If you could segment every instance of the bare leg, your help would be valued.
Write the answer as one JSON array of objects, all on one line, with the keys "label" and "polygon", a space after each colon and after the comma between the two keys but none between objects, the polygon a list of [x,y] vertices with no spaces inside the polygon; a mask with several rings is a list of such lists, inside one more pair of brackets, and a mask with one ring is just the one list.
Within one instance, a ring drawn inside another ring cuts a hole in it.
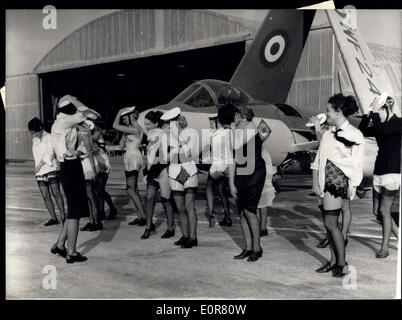
[{"label": "bare leg", "polygon": [[134,205],[136,208],[140,219],[145,219],[146,215],[143,206],[138,190],[137,180],[138,178],[138,172],[136,175],[132,176],[126,178],[127,189],[126,190],[128,194],[133,201]]},{"label": "bare leg", "polygon": [[197,231],[197,222],[198,220],[195,211],[194,207],[196,194],[193,192],[185,192],[185,203],[186,213],[188,218],[189,232],[189,237],[193,240],[197,238],[196,229]]},{"label": "bare leg", "polygon": [[[342,266],[346,265],[345,256],[345,250],[344,239],[340,228],[338,222],[339,214],[335,215],[326,213],[324,217],[324,223],[330,237],[329,242],[332,249],[336,255],[336,260],[338,265]],[[342,200],[340,197],[336,198],[329,193],[327,191],[324,195],[323,203],[325,211],[336,210],[341,209],[342,205]],[[332,252],[331,254],[331,261],[332,259]]]},{"label": "bare leg", "polygon": [[225,181],[223,178],[219,185],[218,184],[218,189],[222,203],[224,211],[225,217],[225,219],[229,220],[230,219],[230,215],[229,202],[227,197],[225,194]]},{"label": "bare leg", "polygon": [[62,228],[59,235],[57,242],[57,246],[61,249],[63,249],[65,248],[65,244],[67,239],[67,221],[64,221],[63,224]]},{"label": "bare leg", "polygon": [[58,207],[62,221],[63,221],[66,219],[64,206],[64,201],[60,191],[60,184],[55,182],[56,183],[50,183],[50,189],[56,201],[56,203]]},{"label": "bare leg", "polygon": [[390,239],[391,231],[394,231],[394,233],[398,234],[398,228],[394,222],[391,216],[391,209],[395,196],[389,196],[381,195],[381,204],[379,210],[380,214],[382,215],[383,221],[382,229],[383,237],[380,252],[388,252],[389,241]]},{"label": "bare leg", "polygon": [[45,184],[40,184],[39,187],[41,193],[46,207],[47,208],[50,215],[53,220],[57,220],[57,215],[56,217],[54,206],[52,201],[48,184],[44,185]]},{"label": "bare leg", "polygon": [[161,197],[162,203],[163,206],[166,214],[167,220],[167,230],[174,231],[175,228],[174,223],[174,216],[171,201],[170,203],[170,199],[166,199]]},{"label": "bare leg", "polygon": [[67,251],[69,255],[75,255],[76,251],[76,247],[78,235],[79,225],[79,220],[77,219],[67,219],[66,223],[67,225]]},{"label": "bare leg", "polygon": [[255,252],[257,252],[261,251],[260,240],[260,223],[258,219],[257,215],[247,210],[244,210],[244,214],[250,231],[250,235],[252,239],[252,247]]},{"label": "bare leg", "polygon": [[342,233],[345,240],[347,239],[347,234],[348,234],[352,219],[350,207],[350,200],[348,199],[344,199],[342,202]]},{"label": "bare leg", "polygon": [[157,189],[156,187],[152,185],[148,185],[147,190],[146,209],[146,214],[147,224],[146,228],[150,229],[151,228],[154,210],[155,199],[156,197]]},{"label": "bare leg", "polygon": [[260,213],[260,229],[262,230],[266,230],[267,228],[267,221],[268,211],[268,207],[264,207],[259,209]]},{"label": "bare leg", "polygon": [[207,203],[209,216],[211,216],[213,212],[214,206],[214,182],[212,177],[208,176],[206,191]]},{"label": "bare leg", "polygon": [[173,195],[174,200],[179,214],[180,223],[180,227],[183,237],[188,238],[189,234],[188,229],[188,219],[185,210],[185,208],[184,193],[180,192],[175,192]]},{"label": "bare leg", "polygon": [[245,248],[247,251],[251,251],[253,248],[252,237],[250,229],[244,214],[243,212],[241,213],[241,217],[240,219],[242,232],[243,234],[243,238],[245,242],[246,248]]}]

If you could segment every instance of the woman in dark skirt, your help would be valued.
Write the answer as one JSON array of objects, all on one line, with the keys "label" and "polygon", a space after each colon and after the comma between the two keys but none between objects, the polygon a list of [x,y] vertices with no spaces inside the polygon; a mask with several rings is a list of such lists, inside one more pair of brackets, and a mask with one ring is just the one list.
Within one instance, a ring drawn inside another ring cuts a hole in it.
[{"label": "woman in dark skirt", "polygon": [[318,171],[318,179],[314,179],[313,191],[323,199],[323,209],[324,225],[327,231],[327,235],[331,251],[331,260],[321,267],[316,270],[319,273],[324,273],[332,271],[334,277],[341,277],[345,275],[344,268],[347,264],[345,258],[345,243],[341,228],[339,227],[338,220],[342,207],[343,198],[352,200],[363,177],[363,169],[362,169],[364,150],[364,138],[361,132],[350,124],[346,118],[359,110],[355,99],[352,95],[346,97],[341,94],[336,94],[330,98],[328,102],[326,115],[328,124],[333,127],[325,132],[322,137],[315,161],[311,168]]},{"label": "woman in dark skirt", "polygon": [[262,141],[258,133],[258,129],[254,123],[241,117],[238,109],[231,104],[227,104],[220,108],[218,114],[219,122],[223,125],[231,124],[234,131],[232,137],[232,146],[234,149],[234,162],[229,164],[229,184],[232,195],[236,201],[240,215],[242,232],[246,247],[240,254],[234,257],[236,259],[243,259],[248,257],[247,261],[252,262],[258,260],[262,255],[263,251],[260,245],[260,225],[257,213],[257,208],[264,186],[266,175],[266,168],[264,159],[262,157]]},{"label": "woman in dark skirt", "polygon": [[[371,109],[368,115],[363,115],[359,128],[365,136],[375,137],[379,148],[375,164],[373,180],[373,211],[376,216],[382,218],[382,230],[383,236],[381,248],[376,254],[376,258],[385,258],[390,254],[388,249],[391,232],[398,238],[398,227],[391,217],[391,208],[400,187],[400,181],[401,177],[400,170],[401,148],[401,137],[402,119],[397,116],[394,112],[394,99],[383,92],[381,96],[374,100],[369,109]],[[373,125],[369,127],[370,120]]]},{"label": "woman in dark skirt", "polygon": [[[79,155],[83,152],[79,150],[78,141],[78,133],[76,128],[74,127],[86,119],[84,114],[91,111],[75,98],[68,95],[63,97],[59,103],[59,112],[52,127],[51,132],[56,154],[60,164],[60,178],[63,189],[67,199],[67,219],[59,236],[57,243],[53,245],[51,252],[65,257],[67,263],[82,262],[88,259],[76,251],[76,247],[79,228],[79,219],[85,217],[89,217],[89,212],[84,173]],[[67,250],[64,246],[67,240]]]}]

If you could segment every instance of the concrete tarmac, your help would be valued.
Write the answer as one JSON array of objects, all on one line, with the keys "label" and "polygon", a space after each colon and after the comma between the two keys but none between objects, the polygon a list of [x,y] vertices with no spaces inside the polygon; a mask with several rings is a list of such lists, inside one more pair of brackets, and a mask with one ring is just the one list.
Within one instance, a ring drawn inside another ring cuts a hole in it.
[{"label": "concrete tarmac", "polygon": [[[323,264],[329,256],[329,249],[316,248],[317,243],[324,237],[322,219],[314,197],[309,196],[311,189],[311,179],[310,175],[287,176],[279,182],[281,189],[269,211],[268,227],[269,235],[261,239],[264,256],[256,262],[232,259],[240,252],[243,245],[239,220],[236,214],[232,214],[233,226],[209,228],[206,216],[205,186],[206,174],[200,175],[201,182],[196,203],[196,210],[198,217],[198,248],[182,249],[172,244],[181,236],[176,215],[176,237],[168,239],[160,239],[166,228],[166,221],[161,203],[157,201],[154,218],[158,233],[145,240],[140,239],[145,227],[127,225],[136,215],[133,205],[126,194],[124,173],[121,156],[112,160],[113,169],[107,188],[120,212],[115,221],[105,221],[103,231],[79,232],[78,251],[89,258],[87,262],[67,264],[64,259],[49,252],[52,245],[56,241],[61,225],[46,227],[42,225],[50,218],[33,176],[33,162],[26,162],[21,164],[11,163],[6,165],[6,298],[11,299],[59,298],[157,299],[390,299],[397,295],[397,267],[398,241],[392,236],[389,258],[376,260],[375,253],[381,245],[381,226],[375,222],[372,214],[371,195],[352,202],[351,208],[353,217],[347,250],[347,259],[351,273],[344,278],[333,278],[331,274],[318,274],[314,270]],[[47,267],[56,270],[56,289],[46,289]],[[141,194],[145,200],[145,187],[141,175],[139,187]],[[221,212],[220,200],[216,199],[217,212]],[[399,211],[399,201],[394,204],[394,211]],[[81,219],[81,227],[88,219]]]}]

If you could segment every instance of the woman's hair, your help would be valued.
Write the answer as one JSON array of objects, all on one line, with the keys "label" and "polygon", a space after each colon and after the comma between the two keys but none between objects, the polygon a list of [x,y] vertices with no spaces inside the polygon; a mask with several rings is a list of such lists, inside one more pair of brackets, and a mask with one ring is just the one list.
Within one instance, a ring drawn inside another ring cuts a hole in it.
[{"label": "woman's hair", "polygon": [[64,106],[63,107],[58,109],[59,112],[62,113],[66,114],[71,115],[75,114],[77,112],[77,108],[72,104],[70,102],[68,105]]},{"label": "woman's hair", "polygon": [[158,124],[158,127],[161,127],[162,125],[162,121],[160,119],[163,114],[161,111],[149,111],[145,116],[145,118],[153,123]]},{"label": "woman's hair", "polygon": [[120,121],[120,125],[125,125],[125,123],[123,119],[125,119],[125,117],[128,121],[130,126],[131,125],[132,125],[131,119],[130,115],[132,114],[129,114],[121,116]]},{"label": "woman's hair", "polygon": [[349,96],[345,96],[341,93],[338,93],[329,98],[328,103],[332,105],[332,108],[337,112],[343,111],[342,112],[345,117],[352,115],[357,112],[359,108],[358,107],[355,97],[350,95]]},{"label": "woman's hair", "polygon": [[254,117],[254,113],[252,109],[248,108],[248,107],[243,106],[241,107],[240,108],[240,115],[245,119],[248,121],[252,121],[253,117]]},{"label": "woman's hair", "polygon": [[388,109],[391,111],[393,111],[393,108],[395,104],[395,99],[394,101],[393,97],[389,96],[387,96],[386,103],[383,105],[389,108]]},{"label": "woman's hair", "polygon": [[226,125],[230,125],[234,120],[236,113],[239,113],[239,109],[231,104],[229,103],[221,107],[218,111],[218,119],[219,121],[222,126]]},{"label": "woman's hair", "polygon": [[43,124],[40,119],[39,119],[36,117],[32,119],[28,122],[28,129],[31,131],[38,132],[42,130],[43,130]]}]

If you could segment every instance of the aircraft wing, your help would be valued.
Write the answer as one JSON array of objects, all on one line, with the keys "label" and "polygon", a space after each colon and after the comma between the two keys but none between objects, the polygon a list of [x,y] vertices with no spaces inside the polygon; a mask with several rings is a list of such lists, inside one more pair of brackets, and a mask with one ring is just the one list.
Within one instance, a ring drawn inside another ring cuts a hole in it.
[{"label": "aircraft wing", "polygon": [[303,143],[293,144],[290,148],[289,153],[299,152],[304,151],[312,151],[310,150],[318,149],[319,145],[319,142],[317,141],[313,141],[309,142],[305,142]]},{"label": "aircraft wing", "polygon": [[[392,95],[392,90],[389,81],[376,63],[366,43],[358,30],[354,27],[355,21],[353,17],[356,15],[356,10],[325,10],[332,28],[348,74],[355,94],[363,114],[368,114],[368,108],[374,97],[379,95],[385,91]],[[394,111],[400,116],[400,107],[397,106]]]}]

